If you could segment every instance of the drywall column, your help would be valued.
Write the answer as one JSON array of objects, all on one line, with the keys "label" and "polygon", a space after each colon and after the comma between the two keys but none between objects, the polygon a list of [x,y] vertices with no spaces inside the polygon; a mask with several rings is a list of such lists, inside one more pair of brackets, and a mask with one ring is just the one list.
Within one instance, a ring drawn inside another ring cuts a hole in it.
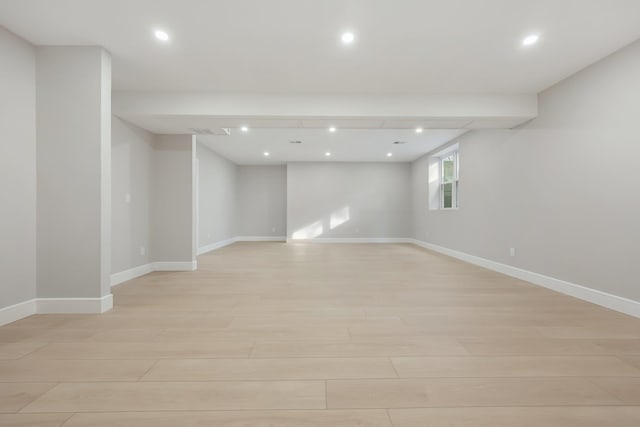
[{"label": "drywall column", "polygon": [[0,26],[0,56],[2,63],[0,70],[0,200],[1,207],[0,222],[0,269],[2,276],[0,287],[0,326],[35,312],[33,301],[36,294],[36,271],[35,267],[36,251],[36,166],[35,153],[36,139],[35,122],[36,118],[35,93],[35,50],[33,46]]},{"label": "drywall column", "polygon": [[36,89],[37,123],[37,282],[38,310],[42,312],[104,312],[112,307],[110,288],[110,235],[111,213],[110,202],[111,62],[109,54],[101,47],[38,47],[37,53]]},{"label": "drywall column", "polygon": [[154,263],[154,270],[177,271],[188,271],[196,269],[196,263],[193,238],[194,217],[193,164],[194,164],[192,135],[159,135],[156,140],[155,149],[153,153],[152,168],[153,185],[151,205],[152,209],[151,220],[151,257]]}]

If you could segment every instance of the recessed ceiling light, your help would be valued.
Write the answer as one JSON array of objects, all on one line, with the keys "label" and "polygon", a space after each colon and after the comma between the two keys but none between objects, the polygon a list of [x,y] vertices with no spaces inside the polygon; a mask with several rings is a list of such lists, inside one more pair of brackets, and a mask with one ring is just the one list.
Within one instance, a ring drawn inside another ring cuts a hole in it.
[{"label": "recessed ceiling light", "polygon": [[243,126],[239,129],[243,132],[248,132],[249,128],[247,126]]},{"label": "recessed ceiling light", "polygon": [[169,41],[169,37],[170,38],[168,33],[162,30],[157,30],[154,32],[154,36],[159,40],[165,42]]},{"label": "recessed ceiling light", "polygon": [[337,128],[336,130],[336,127],[333,127],[333,126],[329,128],[329,132],[333,133],[336,132]]},{"label": "recessed ceiling light", "polygon": [[537,34],[533,34],[526,37],[522,40],[522,46],[530,46],[535,44],[539,41],[539,37]]},{"label": "recessed ceiling light", "polygon": [[421,127],[417,127],[415,130],[415,132],[419,134],[422,133],[423,133],[423,128]]},{"label": "recessed ceiling light", "polygon": [[387,157],[392,157],[393,153],[389,152],[385,155],[387,155]]},{"label": "recessed ceiling light", "polygon": [[325,156],[329,157],[330,155],[331,157],[331,152],[325,152]]},{"label": "recessed ceiling light", "polygon": [[264,152],[264,156],[268,157],[270,154],[269,152]]},{"label": "recessed ceiling light", "polygon": [[355,39],[355,36],[353,32],[346,32],[342,34],[341,39],[343,44],[348,45],[353,43]]}]

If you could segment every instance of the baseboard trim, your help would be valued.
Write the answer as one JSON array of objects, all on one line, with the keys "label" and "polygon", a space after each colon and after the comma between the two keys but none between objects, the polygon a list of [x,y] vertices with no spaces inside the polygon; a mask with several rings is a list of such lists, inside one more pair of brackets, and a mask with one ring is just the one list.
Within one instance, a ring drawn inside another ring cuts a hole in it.
[{"label": "baseboard trim", "polygon": [[32,299],[6,307],[0,309],[0,326],[8,324],[37,313],[37,299]]},{"label": "baseboard trim", "polygon": [[640,318],[640,302],[604,292],[566,281],[493,261],[419,240],[414,239],[410,239],[412,243],[420,247],[434,251],[476,265],[513,277],[580,299],[607,308],[632,316]]},{"label": "baseboard trim", "polygon": [[237,242],[286,242],[286,236],[238,236],[233,239]]},{"label": "baseboard trim", "polygon": [[229,245],[235,243],[236,239],[237,238],[231,238],[229,239],[228,239],[217,242],[198,248],[197,253],[197,255],[202,255],[209,252],[216,250]]},{"label": "baseboard trim", "polygon": [[385,243],[389,244],[402,243],[409,243],[411,239],[405,238],[323,238],[301,239],[295,239],[287,238],[287,243]]},{"label": "baseboard trim", "polygon": [[37,314],[43,314],[66,313],[76,314],[85,313],[103,313],[113,308],[113,295],[109,294],[103,297],[93,298],[37,298]]},{"label": "baseboard trim", "polygon": [[111,277],[111,287],[116,286],[124,282],[131,280],[149,273],[153,272],[153,263],[149,263],[147,264],[141,265],[121,272],[112,274]]},{"label": "baseboard trim", "polygon": [[192,261],[190,262],[153,262],[152,267],[153,271],[193,271],[197,270],[197,261]]}]

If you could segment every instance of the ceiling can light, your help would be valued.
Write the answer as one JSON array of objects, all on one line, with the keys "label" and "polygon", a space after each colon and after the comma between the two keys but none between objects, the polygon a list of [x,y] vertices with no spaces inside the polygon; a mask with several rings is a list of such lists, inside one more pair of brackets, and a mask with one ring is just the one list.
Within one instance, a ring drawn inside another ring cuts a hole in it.
[{"label": "ceiling can light", "polygon": [[388,157],[392,157],[393,155],[393,153],[389,152],[385,155]]},{"label": "ceiling can light", "polygon": [[154,36],[159,40],[165,42],[169,41],[170,38],[168,33],[165,31],[161,30],[157,30],[154,32]]},{"label": "ceiling can light", "polygon": [[249,128],[247,126],[243,126],[239,129],[243,132],[248,132]]},{"label": "ceiling can light", "polygon": [[347,31],[349,32],[344,32],[341,36],[341,40],[343,44],[347,45],[352,44],[355,40],[355,36],[353,32],[351,32]]},{"label": "ceiling can light", "polygon": [[325,152],[325,156],[327,157],[330,157],[331,156],[331,152],[327,152],[329,151]]},{"label": "ceiling can light", "polygon": [[530,46],[536,44],[539,40],[539,36],[536,34],[531,34],[523,39],[522,42],[522,46]]},{"label": "ceiling can light", "polygon": [[334,133],[335,133],[337,129],[335,128],[337,127],[332,126],[330,127],[329,128],[329,132]]},{"label": "ceiling can light", "polygon": [[264,152],[264,154],[263,152],[264,156],[268,157],[270,154],[269,152]]},{"label": "ceiling can light", "polygon": [[421,127],[417,127],[415,130],[416,133],[419,134],[423,133],[423,130],[425,130]]}]

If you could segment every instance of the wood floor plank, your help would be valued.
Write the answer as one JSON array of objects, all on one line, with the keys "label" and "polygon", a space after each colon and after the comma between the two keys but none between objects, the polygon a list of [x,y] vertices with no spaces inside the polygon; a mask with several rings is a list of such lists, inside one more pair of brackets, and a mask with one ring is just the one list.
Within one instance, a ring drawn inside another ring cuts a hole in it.
[{"label": "wood floor plank", "polygon": [[67,343],[51,343],[27,355],[26,358],[41,359],[136,359],[187,358],[243,357],[247,357],[254,346],[251,341],[241,341],[237,342],[227,341],[208,342],[174,343],[144,342],[113,342],[109,343],[95,342]]},{"label": "wood floor plank", "polygon": [[0,414],[0,426],[7,427],[60,427],[74,414]]},{"label": "wood floor plank", "polygon": [[161,360],[141,379],[145,381],[203,381],[226,380],[289,380],[353,378],[397,378],[393,365],[387,358],[299,358],[297,359],[203,359],[181,360]]},{"label": "wood floor plank", "polygon": [[63,383],[56,386],[22,409],[26,413],[61,412],[107,412],[130,411],[181,411],[285,409],[322,409],[326,408],[325,395],[325,383],[321,381],[273,381],[269,382],[229,381],[227,382],[162,382],[100,383]]},{"label": "wood floor plank", "polygon": [[432,377],[544,377],[557,376],[561,377],[614,376],[640,376],[640,369],[628,364],[613,356],[518,356],[462,357],[448,356],[446,357],[406,357],[392,358],[392,362],[400,377],[409,378]]},{"label": "wood floor plank", "polygon": [[529,427],[600,427],[608,425],[618,427],[637,427],[640,423],[640,407],[619,407],[606,406],[602,407],[511,407],[475,408],[430,408],[408,409],[390,409],[389,413],[394,427],[487,427],[506,426]]},{"label": "wood floor plank", "polygon": [[87,381],[135,381],[142,377],[156,361],[148,360],[56,360],[22,359],[0,361],[0,382],[64,382]]},{"label": "wood floor plank", "polygon": [[247,427],[353,427],[392,427],[386,412],[382,410],[318,410],[312,411],[300,410],[298,411],[249,411],[241,412],[235,411],[205,412],[137,413],[133,412],[125,413],[83,413],[74,415],[64,427],[118,427],[125,426],[148,427],[204,426]]},{"label": "wood floor plank", "polygon": [[0,383],[0,413],[7,413],[16,412],[26,405],[30,403],[56,385],[55,383]]},{"label": "wood floor plank", "polygon": [[432,379],[338,380],[327,381],[327,407],[332,409],[355,408],[391,408],[464,406],[582,405],[623,405],[623,401],[583,378],[436,378]]}]

